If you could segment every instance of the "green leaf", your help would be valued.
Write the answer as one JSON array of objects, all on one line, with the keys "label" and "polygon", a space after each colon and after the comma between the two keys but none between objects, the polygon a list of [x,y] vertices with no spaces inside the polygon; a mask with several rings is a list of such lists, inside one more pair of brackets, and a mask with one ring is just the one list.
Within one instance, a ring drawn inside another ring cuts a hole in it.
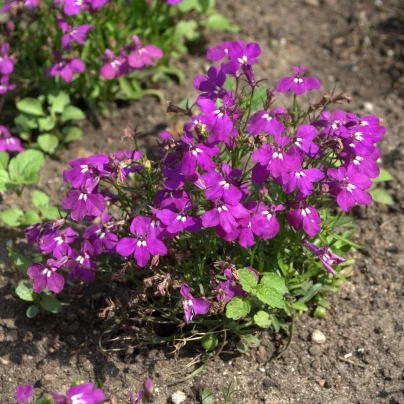
[{"label": "green leaf", "polygon": [[[339,240],[352,247],[358,249],[362,249],[366,248],[366,247],[353,242],[347,238],[343,236],[336,233],[333,233],[332,236],[333,237],[338,240]],[[325,244],[327,244],[326,242]]]},{"label": "green leaf", "polygon": [[236,320],[244,317],[247,316],[251,309],[251,306],[249,302],[245,300],[240,297],[234,297],[227,303],[226,308],[226,316],[229,318]]},{"label": "green leaf", "polygon": [[242,342],[240,341],[239,340],[236,344],[236,349],[241,353],[246,353],[248,350],[248,346]]},{"label": "green leaf", "polygon": [[38,136],[37,140],[39,145],[42,150],[50,154],[54,153],[59,143],[59,139],[55,135],[49,134],[43,134],[39,136]]},{"label": "green leaf", "polygon": [[62,129],[63,137],[63,142],[68,143],[78,140],[82,138],[83,133],[82,129],[76,126],[68,126],[68,127]]},{"label": "green leaf", "polygon": [[308,291],[307,290],[306,294],[299,300],[303,303],[309,302],[320,290],[322,286],[321,282],[316,284],[312,285]]},{"label": "green leaf", "polygon": [[11,187],[9,176],[7,171],[3,170],[0,170],[0,191],[4,191]]},{"label": "green leaf", "polygon": [[41,102],[37,99],[31,97],[27,97],[16,103],[16,105],[17,109],[22,112],[30,114],[36,116],[45,116],[44,111]]},{"label": "green leaf", "polygon": [[118,79],[119,85],[121,90],[128,99],[136,99],[138,96],[132,85],[130,80],[126,77],[119,77]]},{"label": "green leaf", "polygon": [[31,284],[22,281],[21,280],[15,290],[16,294],[20,297],[20,299],[27,301],[34,301],[34,298],[35,294],[33,291]]},{"label": "green leaf", "polygon": [[255,273],[245,268],[238,270],[238,274],[240,278],[240,283],[244,291],[249,292],[251,292],[256,286],[258,282]]},{"label": "green leaf", "polygon": [[385,169],[381,168],[380,171],[379,176],[376,178],[372,179],[373,184],[374,183],[377,183],[382,182],[389,181],[393,180],[393,176]]},{"label": "green leaf", "polygon": [[202,404],[214,404],[214,396],[213,392],[209,388],[205,388],[202,392]]},{"label": "green leaf", "polygon": [[29,306],[26,312],[26,316],[29,318],[33,318],[38,315],[40,311],[38,307],[39,306],[34,305],[30,305],[32,306]]},{"label": "green leaf", "polygon": [[287,293],[288,290],[285,284],[285,280],[281,277],[275,274],[269,274],[264,276],[261,280],[257,294],[259,300],[273,308],[283,308],[284,306],[283,295]]},{"label": "green leaf", "polygon": [[61,120],[62,122],[66,122],[70,120],[81,120],[85,118],[85,115],[82,110],[72,105],[69,105],[64,108],[61,116]]},{"label": "green leaf", "polygon": [[31,261],[26,258],[21,254],[13,252],[12,251],[9,255],[10,258],[12,259],[13,263],[18,270],[19,271],[23,273],[26,273],[27,270],[31,264]]},{"label": "green leaf", "polygon": [[300,312],[304,312],[308,311],[308,307],[300,300],[293,303],[292,308],[299,311]]},{"label": "green leaf", "polygon": [[42,132],[51,131],[55,126],[55,120],[50,116],[45,116],[47,117],[40,118],[38,119],[38,123],[40,131]]},{"label": "green leaf", "polygon": [[56,95],[52,94],[48,94],[48,102],[51,106],[51,110],[54,112],[58,113],[62,113],[65,107],[70,104],[70,97],[67,93],[63,91],[59,91]]},{"label": "green leaf", "polygon": [[257,348],[260,344],[260,342],[256,335],[252,334],[245,334],[240,337],[240,338],[242,342],[246,345],[251,348]]},{"label": "green leaf", "polygon": [[10,158],[10,155],[8,153],[4,152],[0,152],[0,169],[6,170],[7,168],[8,163]]},{"label": "green leaf", "polygon": [[385,189],[381,188],[376,188],[369,191],[372,197],[375,202],[384,204],[388,205],[392,205],[395,203],[390,195]]},{"label": "green leaf", "polygon": [[39,210],[41,207],[48,206],[49,206],[49,197],[43,192],[38,190],[34,190],[32,194],[32,200],[34,204],[34,206],[38,208]]},{"label": "green leaf", "polygon": [[239,32],[240,28],[238,26],[231,23],[230,20],[221,14],[217,13],[210,16],[209,17],[206,22],[206,27],[211,29],[232,32]]},{"label": "green leaf", "polygon": [[27,150],[27,151],[20,153],[14,158],[10,161],[9,168],[10,179],[15,182],[24,183],[35,183],[39,180],[39,176],[32,175],[37,173],[44,162],[44,156],[42,152],[35,150]]},{"label": "green leaf", "polygon": [[54,314],[57,314],[61,312],[62,308],[61,304],[58,299],[54,296],[41,293],[41,298],[42,296],[41,302],[41,306],[46,310]]},{"label": "green leaf", "polygon": [[39,209],[41,214],[47,219],[52,220],[59,218],[59,209],[58,211],[57,207],[52,206],[49,206],[47,207],[42,207]]},{"label": "green leaf", "polygon": [[265,86],[261,87],[259,87],[255,89],[253,97],[251,101],[251,112],[254,112],[260,109],[262,109],[264,103],[267,97],[266,93],[266,89],[267,90]]},{"label": "green leaf", "polygon": [[198,24],[196,21],[192,20],[187,20],[189,21],[181,21],[176,24],[175,27],[174,35],[175,39],[181,43],[184,42],[184,39],[191,41],[193,41],[199,38],[200,34],[199,35]]},{"label": "green leaf", "polygon": [[211,351],[215,349],[218,345],[218,338],[213,334],[207,334],[202,338],[201,343],[204,349],[208,351]]},{"label": "green leaf", "polygon": [[266,312],[261,310],[262,311],[258,311],[254,316],[254,320],[257,325],[262,328],[268,328],[271,324],[271,320],[269,315],[270,314]]},{"label": "green leaf", "polygon": [[15,208],[10,208],[0,212],[0,219],[7,225],[11,227],[17,227],[21,225],[23,223],[24,219],[24,213],[21,209]]}]

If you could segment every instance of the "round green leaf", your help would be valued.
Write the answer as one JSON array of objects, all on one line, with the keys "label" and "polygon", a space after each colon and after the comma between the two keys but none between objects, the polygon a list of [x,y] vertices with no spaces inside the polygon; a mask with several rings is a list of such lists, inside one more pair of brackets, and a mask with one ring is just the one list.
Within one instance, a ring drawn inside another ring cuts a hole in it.
[{"label": "round green leaf", "polygon": [[23,223],[24,219],[24,213],[21,209],[15,208],[9,208],[0,213],[0,219],[7,225],[11,227],[15,227],[19,226]]},{"label": "round green leaf", "polygon": [[38,143],[42,150],[50,154],[54,153],[59,143],[57,136],[50,134],[45,134],[38,136],[38,140],[37,138]]},{"label": "round green leaf", "polygon": [[16,294],[23,300],[28,301],[34,301],[34,292],[33,292],[31,284],[20,281],[18,285],[15,290]]},{"label": "round green leaf", "polygon": [[81,138],[83,134],[82,129],[76,126],[69,126],[62,131],[64,136],[63,138],[63,142],[68,143],[72,142]]},{"label": "round green leaf", "polygon": [[236,349],[241,353],[246,353],[248,350],[248,346],[242,342],[240,341],[236,343]]},{"label": "round green leaf", "polygon": [[31,97],[27,97],[17,102],[16,106],[19,111],[33,115],[38,116],[44,116],[44,111],[41,102],[37,99]]},{"label": "round green leaf", "polygon": [[85,114],[78,108],[72,105],[67,105],[63,110],[61,117],[61,122],[66,122],[70,120],[81,120],[85,118]]},{"label": "round green leaf", "polygon": [[52,94],[48,94],[48,102],[51,106],[51,110],[57,113],[62,113],[65,107],[70,104],[70,99],[69,95],[65,92],[63,91],[59,91],[56,95]]},{"label": "round green leaf", "polygon": [[270,317],[268,313],[264,311],[258,311],[254,316],[254,320],[257,325],[262,328],[267,328],[271,325],[271,321]]},{"label": "round green leaf", "polygon": [[46,310],[54,314],[60,313],[62,309],[61,303],[59,301],[56,297],[51,295],[41,294],[42,299],[41,302],[41,306]]},{"label": "round green leaf", "polygon": [[213,334],[210,334],[206,335],[202,338],[201,343],[204,349],[208,351],[214,350],[218,345],[218,338]]},{"label": "round green leaf", "polygon": [[28,183],[34,183],[40,178],[33,175],[38,172],[44,161],[44,157],[43,153],[37,150],[27,150],[27,151],[20,153],[14,158],[10,161],[9,166],[9,170],[10,178],[13,182]]},{"label": "round green leaf", "polygon": [[251,308],[250,303],[246,300],[245,300],[240,297],[235,297],[229,301],[226,306],[226,316],[229,318],[236,320],[245,317],[250,312]]},{"label": "round green leaf", "polygon": [[32,318],[38,315],[40,311],[38,307],[39,306],[34,305],[30,305],[32,306],[29,306],[26,312],[26,316],[29,318]]},{"label": "round green leaf", "polygon": [[374,201],[380,203],[388,205],[392,205],[395,203],[390,195],[385,189],[381,188],[375,188],[370,191],[370,195],[371,194]]}]

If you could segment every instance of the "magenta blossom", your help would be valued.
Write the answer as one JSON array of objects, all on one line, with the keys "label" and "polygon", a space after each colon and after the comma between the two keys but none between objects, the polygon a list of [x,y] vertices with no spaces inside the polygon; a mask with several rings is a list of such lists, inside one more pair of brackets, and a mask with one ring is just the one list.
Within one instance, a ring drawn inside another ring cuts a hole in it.
[{"label": "magenta blossom", "polygon": [[221,67],[222,71],[227,74],[236,74],[241,67],[247,77],[248,73],[246,74],[245,68],[254,64],[258,63],[258,58],[261,53],[261,49],[258,43],[251,42],[244,45],[237,42],[233,42],[229,46],[227,54],[230,59],[228,62],[224,62]]},{"label": "magenta blossom", "polygon": [[33,280],[33,290],[35,293],[39,293],[46,288],[53,292],[58,293],[63,289],[64,283],[64,277],[56,272],[59,268],[66,264],[67,260],[66,258],[59,259],[61,260],[48,259],[47,264],[45,265],[34,261],[27,271],[28,276]]},{"label": "magenta blossom", "polygon": [[7,93],[16,89],[16,85],[14,84],[10,84],[9,81],[9,76],[5,75],[6,76],[2,76],[0,80],[0,94],[2,95]]},{"label": "magenta blossom", "polygon": [[1,12],[5,13],[9,11],[13,6],[17,7],[22,3],[28,10],[32,10],[36,8],[38,5],[38,0],[22,0],[24,1],[16,0],[5,0],[5,4],[1,10]]},{"label": "magenta blossom", "polygon": [[[225,42],[216,44],[216,47],[212,47],[208,49],[206,57],[210,60],[213,61],[218,61],[229,55],[229,50],[233,43],[233,42],[229,41],[225,41]],[[242,41],[240,40],[236,42],[243,48],[246,44]]]},{"label": "magenta blossom", "polygon": [[129,64],[128,66],[126,55],[124,51],[121,51],[121,54],[119,56],[115,56],[113,52],[109,49],[105,49],[105,56],[100,57],[106,62],[100,69],[100,73],[103,78],[107,80],[112,80],[118,77],[124,76],[124,75],[128,74],[129,70]]},{"label": "magenta blossom", "polygon": [[305,67],[292,66],[292,68],[296,73],[296,75],[292,77],[287,77],[283,78],[277,83],[276,88],[277,91],[283,93],[290,91],[294,92],[297,95],[302,95],[304,92],[314,90],[319,90],[321,86],[319,79],[314,77],[304,77],[304,73],[307,68]]},{"label": "magenta blossom", "polygon": [[87,10],[96,10],[104,6],[109,0],[64,0],[64,13],[69,16],[73,16],[74,15],[79,14],[82,9]]},{"label": "magenta blossom", "polygon": [[247,129],[250,134],[255,135],[264,132],[271,135],[278,136],[283,132],[285,128],[283,124],[280,122],[278,117],[287,113],[286,108],[275,108],[270,111],[259,111],[253,114],[249,120]]},{"label": "magenta blossom", "polygon": [[117,253],[125,257],[129,256],[133,254],[133,256],[140,267],[146,266],[149,260],[151,255],[167,255],[167,249],[163,242],[157,239],[152,237],[150,227],[151,219],[146,217],[139,216],[134,218],[130,226],[130,231],[134,238],[125,237],[120,240],[116,247]]},{"label": "magenta blossom", "polygon": [[51,66],[47,70],[47,75],[50,77],[60,76],[64,81],[69,82],[73,81],[73,75],[83,73],[85,69],[85,63],[78,58],[68,59],[62,59],[60,54],[57,50],[55,53],[55,58],[57,63]]},{"label": "magenta blossom", "polygon": [[59,27],[63,30],[63,34],[61,42],[64,49],[70,49],[70,43],[74,41],[80,44],[84,45],[86,41],[86,38],[88,31],[95,27],[94,25],[84,24],[86,25],[81,25],[73,27],[69,26],[68,22],[64,20],[59,20],[58,23]]},{"label": "magenta blossom", "polygon": [[18,386],[16,390],[16,396],[17,404],[29,404],[29,400],[32,394],[33,389],[31,385],[20,385],[22,386]]},{"label": "magenta blossom", "polygon": [[194,298],[191,293],[188,285],[184,283],[181,287],[180,292],[184,309],[186,321],[187,323],[191,322],[194,316],[197,315],[204,314],[208,313],[209,309],[209,303],[206,299],[202,298]]},{"label": "magenta blossom", "polygon": [[346,261],[345,259],[337,255],[330,251],[327,245],[322,248],[320,248],[306,240],[305,239],[303,243],[306,248],[312,251],[316,255],[317,255],[324,266],[331,274],[335,275],[335,271],[332,265],[338,265],[338,264]]},{"label": "magenta blossom", "polygon": [[320,226],[322,222],[318,212],[314,206],[310,205],[303,200],[301,200],[300,203],[289,203],[295,210],[290,210],[286,213],[288,222],[294,229],[298,231],[302,228],[311,238],[318,234],[321,230],[321,226]]},{"label": "magenta blossom", "polygon": [[153,45],[142,46],[140,39],[137,35],[133,35],[132,39],[135,45],[135,50],[129,54],[128,59],[128,63],[131,68],[136,69],[141,69],[145,66],[154,66],[155,64],[154,59],[161,59],[163,56],[163,51],[159,48]]},{"label": "magenta blossom", "polygon": [[5,75],[9,75],[13,72],[14,66],[13,59],[11,59],[7,54],[8,49],[9,51],[9,45],[10,44],[6,43],[2,45],[1,44],[0,57],[0,70],[1,74]]},{"label": "magenta blossom", "polygon": [[105,394],[101,389],[95,388],[94,383],[83,383],[79,385],[71,387],[68,391],[66,395],[63,395],[53,392],[52,395],[55,401],[55,404],[99,404],[106,400]]},{"label": "magenta blossom", "polygon": [[21,152],[25,150],[21,144],[21,142],[19,138],[11,136],[11,135],[7,128],[1,125],[0,126],[0,151],[3,152]]},{"label": "magenta blossom", "polygon": [[197,89],[203,93],[199,96],[201,97],[209,98],[213,100],[217,98],[222,98],[226,94],[226,90],[223,88],[226,78],[226,74],[217,66],[211,66],[208,71],[207,76],[197,75],[194,79],[194,85]]}]

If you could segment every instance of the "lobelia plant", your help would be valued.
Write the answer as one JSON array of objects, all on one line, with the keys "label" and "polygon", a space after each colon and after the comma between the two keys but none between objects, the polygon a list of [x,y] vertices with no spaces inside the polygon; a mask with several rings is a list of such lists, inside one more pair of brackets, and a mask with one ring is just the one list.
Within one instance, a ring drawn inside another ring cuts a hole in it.
[{"label": "lobelia plant", "polygon": [[[190,117],[179,137],[162,131],[158,145],[161,154],[156,161],[150,161],[138,150],[128,150],[71,161],[62,178],[73,186],[61,204],[70,213],[65,219],[30,226],[25,231],[29,242],[37,242],[40,250],[52,254],[47,266],[31,265],[27,273],[34,282],[34,291],[39,293],[58,277],[57,293],[63,288],[62,274],[86,282],[116,274],[131,281],[136,289],[136,298],[129,302],[126,310],[150,321],[175,323],[185,339],[200,339],[207,350],[223,347],[227,340],[238,336],[237,349],[242,352],[260,343],[252,332],[273,326],[276,331],[288,324],[295,311],[308,311],[308,301],[317,304],[316,315],[323,316],[328,303],[324,298],[345,280],[344,269],[355,261],[344,258],[351,248],[362,248],[351,240],[354,231],[351,217],[342,215],[357,203],[369,205],[373,199],[367,190],[380,172],[375,160],[381,155],[376,145],[386,131],[376,116],[360,116],[340,110],[331,113],[326,111],[328,105],[350,99],[345,95],[325,94],[320,101],[304,108],[299,101],[302,94],[320,89],[320,81],[314,77],[305,77],[305,67],[293,67],[296,75],[280,79],[275,89],[266,87],[254,77],[253,65],[257,63],[261,50],[258,44],[238,41],[221,43],[207,51],[208,60],[224,62],[209,68],[206,76],[198,75],[193,82],[201,94],[193,106],[185,110],[171,105],[170,110]],[[293,103],[290,110],[275,105],[277,93],[292,93]],[[68,225],[76,229],[75,221],[85,226],[84,232],[71,238]]]}]

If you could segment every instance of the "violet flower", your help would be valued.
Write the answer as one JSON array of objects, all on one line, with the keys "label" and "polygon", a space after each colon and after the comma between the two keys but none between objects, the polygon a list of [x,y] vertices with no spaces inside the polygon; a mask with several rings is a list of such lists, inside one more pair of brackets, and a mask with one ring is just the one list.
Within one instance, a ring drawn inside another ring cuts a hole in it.
[{"label": "violet flower", "polygon": [[71,387],[68,391],[66,395],[63,395],[53,392],[52,395],[55,401],[55,404],[68,404],[66,403],[75,404],[97,404],[101,403],[106,400],[104,392],[100,389],[95,387],[93,383],[83,383],[79,385]]},{"label": "violet flower", "polygon": [[183,207],[178,213],[168,209],[164,209],[157,211],[156,215],[161,221],[161,222],[167,226],[166,229],[169,233],[176,235],[181,232],[188,231],[196,233],[200,231],[202,226],[201,218],[195,217],[190,216],[188,212],[196,207],[196,205],[189,205]]},{"label": "violet flower", "polygon": [[29,404],[29,400],[32,394],[33,390],[32,386],[30,385],[22,385],[17,387],[16,392],[16,396],[17,404]]},{"label": "violet flower", "polygon": [[56,64],[50,66],[47,70],[47,75],[50,77],[60,76],[63,80],[70,83],[73,79],[74,72],[75,73],[79,74],[84,72],[86,66],[84,62],[78,58],[68,59],[62,59],[60,52],[56,51],[55,54]]},{"label": "violet flower", "polygon": [[116,77],[120,77],[128,74],[129,70],[129,65],[128,65],[124,50],[120,52],[122,53],[118,56],[115,56],[113,52],[109,49],[105,49],[105,56],[100,57],[106,62],[100,69],[100,73],[103,78],[107,80],[112,80],[116,78]]},{"label": "violet flower", "polygon": [[7,52],[9,48],[9,43],[5,43],[1,45],[0,54],[0,70],[1,74],[6,75],[6,76],[12,73],[14,68],[14,64],[12,59],[7,55]]},{"label": "violet flower", "polygon": [[70,43],[74,41],[80,44],[84,45],[86,41],[87,32],[96,26],[92,25],[86,24],[73,27],[69,26],[68,22],[64,20],[59,20],[58,23],[59,27],[63,30],[63,34],[61,42],[64,49],[70,49]]},{"label": "violet flower", "polygon": [[48,259],[47,264],[45,265],[34,261],[27,271],[28,276],[33,280],[33,290],[35,293],[39,293],[46,288],[53,292],[58,293],[63,289],[64,283],[64,277],[56,272],[59,268],[66,264],[67,260],[66,258],[59,259],[61,260]]},{"label": "violet flower", "polygon": [[79,234],[72,229],[73,228],[68,227],[62,232],[54,228],[46,229],[40,239],[38,248],[40,252],[44,252],[51,253],[56,249],[60,248],[65,244],[70,244],[76,241]]},{"label": "violet flower", "polygon": [[318,234],[321,230],[320,226],[322,222],[318,212],[313,205],[309,205],[308,203],[302,200],[298,203],[289,203],[294,210],[289,210],[286,214],[288,223],[297,231],[302,228],[311,238]]},{"label": "violet flower", "polygon": [[17,7],[22,3],[28,10],[32,10],[36,8],[38,5],[38,0],[23,0],[22,2],[19,0],[5,0],[5,5],[2,7],[1,12],[4,13],[8,12],[13,6]]},{"label": "violet flower", "polygon": [[320,147],[312,141],[317,137],[318,132],[317,128],[311,125],[305,125],[307,124],[298,126],[296,135],[293,139],[293,143],[300,149],[310,157],[317,157],[317,158],[321,156]]},{"label": "violet flower", "polygon": [[372,181],[364,174],[357,172],[355,168],[350,164],[346,167],[340,167],[337,169],[329,169],[328,173],[329,177],[336,179],[329,182],[330,194],[336,197],[337,202],[341,209],[347,212],[356,204],[354,203],[370,205],[372,201],[372,197],[369,193],[364,191],[372,186]]},{"label": "violet flower", "polygon": [[337,265],[347,260],[335,254],[329,250],[329,246],[327,245],[322,248],[320,248],[306,240],[305,239],[303,243],[306,248],[312,251],[316,255],[317,255],[324,266],[331,274],[335,275],[336,271],[333,269],[332,265]]},{"label": "violet flower", "polygon": [[217,66],[211,66],[208,71],[207,76],[199,75],[196,76],[193,81],[195,88],[196,88],[203,93],[199,97],[209,98],[213,100],[218,98],[222,98],[226,93],[226,91],[223,87],[226,79],[226,74]]},{"label": "violet flower", "polygon": [[131,53],[129,55],[127,60],[130,67],[134,69],[141,69],[145,66],[154,66],[155,64],[154,59],[161,59],[163,56],[163,51],[159,48],[153,45],[142,46],[140,39],[137,35],[133,35],[132,39],[135,45],[135,50]]},{"label": "violet flower", "polygon": [[88,240],[89,248],[91,255],[100,255],[104,248],[107,254],[115,253],[115,248],[118,241],[118,236],[110,231],[113,226],[113,222],[109,220],[114,219],[105,212],[101,217],[102,222],[102,226],[95,224],[91,225],[87,227],[83,234],[83,239]]},{"label": "violet flower", "polygon": [[278,116],[285,114],[287,112],[285,108],[275,108],[270,111],[259,111],[253,114],[249,120],[247,130],[249,134],[256,135],[264,132],[271,135],[278,136],[283,132],[285,128],[283,124],[278,120]]},{"label": "violet flower", "polygon": [[13,91],[16,89],[16,85],[14,84],[10,84],[9,81],[9,76],[5,75],[6,76],[2,76],[0,80],[0,95],[3,95],[11,91]]},{"label": "violet flower", "polygon": [[[216,44],[216,47],[212,47],[208,49],[207,54],[206,56],[208,60],[214,61],[218,61],[229,55],[229,50],[233,43],[234,42],[228,41],[224,41],[224,42]],[[246,45],[244,41],[238,40],[237,43],[241,46],[239,47],[243,47]]]},{"label": "violet flower", "polygon": [[264,205],[263,203],[259,203],[257,213],[252,217],[251,221],[251,225],[254,229],[254,233],[263,238],[264,239],[271,239],[275,237],[278,233],[280,229],[280,225],[278,221],[276,216],[277,212],[283,211],[285,208],[283,204],[276,205],[272,203],[268,206]]},{"label": "violet flower", "polygon": [[321,86],[319,79],[314,77],[304,77],[304,73],[307,69],[306,67],[290,66],[296,72],[295,76],[291,77],[284,77],[277,83],[276,88],[277,91],[283,93],[290,91],[294,92],[297,95],[302,95],[304,92],[314,90],[319,90]]},{"label": "violet flower", "polygon": [[344,126],[348,120],[346,119],[347,113],[341,110],[336,110],[333,114],[327,111],[320,113],[318,120],[312,122],[312,126],[313,125],[323,128],[321,133],[321,137],[328,139],[341,136],[343,134],[347,133],[347,128]]},{"label": "violet flower", "polygon": [[7,128],[4,126],[0,125],[0,151],[3,152],[21,152],[25,150],[21,143],[20,139],[11,135]]},{"label": "violet flower", "polygon": [[146,266],[150,258],[150,255],[167,255],[167,249],[163,242],[155,238],[152,238],[150,234],[150,229],[151,219],[146,217],[139,216],[134,218],[130,226],[130,232],[135,237],[131,238],[125,237],[120,240],[117,245],[116,248],[117,253],[125,257],[129,256],[133,254],[133,256],[140,267]]},{"label": "violet flower", "polygon": [[85,240],[82,245],[81,251],[79,252],[75,250],[67,250],[63,251],[63,249],[57,250],[53,253],[58,257],[63,255],[68,254],[70,258],[66,265],[70,270],[68,275],[69,279],[74,279],[79,276],[80,281],[88,283],[95,280],[95,272],[96,264],[91,260],[92,256],[92,250],[89,242]]},{"label": "violet flower", "polygon": [[157,191],[153,203],[153,207],[162,209],[166,208],[171,210],[180,209],[190,203],[190,198],[188,193],[184,190],[171,190],[165,189]]},{"label": "violet flower", "polygon": [[202,298],[194,298],[191,293],[188,284],[183,284],[180,289],[180,293],[182,297],[182,301],[185,314],[186,321],[187,323],[191,322],[194,316],[208,313],[209,309],[209,303],[206,299]]}]

